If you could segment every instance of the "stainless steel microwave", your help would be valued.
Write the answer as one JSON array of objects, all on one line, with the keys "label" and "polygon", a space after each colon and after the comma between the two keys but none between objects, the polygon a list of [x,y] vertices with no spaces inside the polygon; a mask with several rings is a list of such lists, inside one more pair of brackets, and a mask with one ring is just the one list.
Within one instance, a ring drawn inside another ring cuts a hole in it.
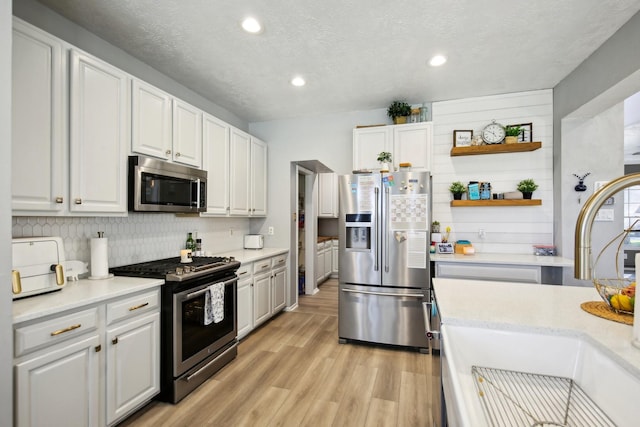
[{"label": "stainless steel microwave", "polygon": [[130,211],[153,212],[196,213],[206,211],[207,172],[203,170],[142,156],[129,156],[129,175],[128,206]]}]

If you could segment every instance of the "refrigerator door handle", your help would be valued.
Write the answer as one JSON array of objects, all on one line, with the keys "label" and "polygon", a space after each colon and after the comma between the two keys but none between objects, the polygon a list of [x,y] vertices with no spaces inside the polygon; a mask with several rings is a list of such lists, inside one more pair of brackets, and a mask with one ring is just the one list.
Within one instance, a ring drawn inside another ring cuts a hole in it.
[{"label": "refrigerator door handle", "polygon": [[389,187],[385,187],[385,196],[384,201],[385,201],[383,209],[384,209],[384,216],[386,219],[386,225],[383,231],[383,236],[382,236],[384,244],[385,256],[385,272],[389,273],[389,237],[388,239],[389,232],[388,227],[389,229]]},{"label": "refrigerator door handle", "polygon": [[342,288],[341,291],[351,293],[362,294],[382,296],[403,297],[419,298],[420,299],[424,298],[424,295],[420,293],[421,294],[411,293],[407,294],[403,293],[376,292],[369,291],[357,290]]},{"label": "refrigerator door handle", "polygon": [[[377,245],[378,247],[379,226],[380,218],[375,218],[374,239],[375,243],[374,252],[374,271],[379,271],[379,258],[380,254]],[[379,206],[380,200],[379,188],[375,186],[375,206]]]}]

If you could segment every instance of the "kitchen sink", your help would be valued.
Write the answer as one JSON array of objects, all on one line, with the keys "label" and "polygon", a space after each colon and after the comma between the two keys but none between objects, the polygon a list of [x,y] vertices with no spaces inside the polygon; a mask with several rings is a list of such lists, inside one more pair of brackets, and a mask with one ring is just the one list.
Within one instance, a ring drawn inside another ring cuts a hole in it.
[{"label": "kitchen sink", "polygon": [[[478,384],[477,366],[520,374],[524,373],[563,379],[575,384],[587,397],[587,406],[593,405],[595,411],[600,412],[618,426],[630,426],[640,418],[640,373],[619,363],[613,354],[593,343],[587,337],[556,335],[542,333],[492,329],[457,325],[443,325],[441,329],[444,354],[442,370],[442,378],[450,425],[470,426],[495,425],[490,420]],[[532,395],[531,402],[539,398]],[[590,425],[577,423],[568,425]],[[495,420],[495,413],[490,416]]]}]

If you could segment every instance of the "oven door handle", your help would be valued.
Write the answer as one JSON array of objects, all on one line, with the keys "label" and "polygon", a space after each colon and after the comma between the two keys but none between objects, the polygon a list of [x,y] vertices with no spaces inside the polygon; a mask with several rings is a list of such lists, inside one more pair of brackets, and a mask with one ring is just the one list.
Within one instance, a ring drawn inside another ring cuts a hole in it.
[{"label": "oven door handle", "polygon": [[208,287],[206,288],[205,288],[195,292],[187,294],[185,298],[185,300],[188,300],[204,294],[208,291]]}]

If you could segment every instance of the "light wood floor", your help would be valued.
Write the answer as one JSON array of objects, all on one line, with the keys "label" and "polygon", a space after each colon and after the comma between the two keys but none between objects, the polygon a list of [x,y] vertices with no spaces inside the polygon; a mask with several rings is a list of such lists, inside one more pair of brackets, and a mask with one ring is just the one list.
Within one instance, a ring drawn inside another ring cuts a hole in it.
[{"label": "light wood floor", "polygon": [[321,285],[319,293],[313,296],[300,296],[297,310],[280,314],[258,330],[254,331],[240,343],[238,357],[188,396],[177,405],[153,402],[125,421],[121,426],[385,426],[426,426],[430,417],[429,407],[430,395],[427,382],[430,374],[430,356],[415,352],[363,345],[338,343],[337,281],[332,279]]}]

